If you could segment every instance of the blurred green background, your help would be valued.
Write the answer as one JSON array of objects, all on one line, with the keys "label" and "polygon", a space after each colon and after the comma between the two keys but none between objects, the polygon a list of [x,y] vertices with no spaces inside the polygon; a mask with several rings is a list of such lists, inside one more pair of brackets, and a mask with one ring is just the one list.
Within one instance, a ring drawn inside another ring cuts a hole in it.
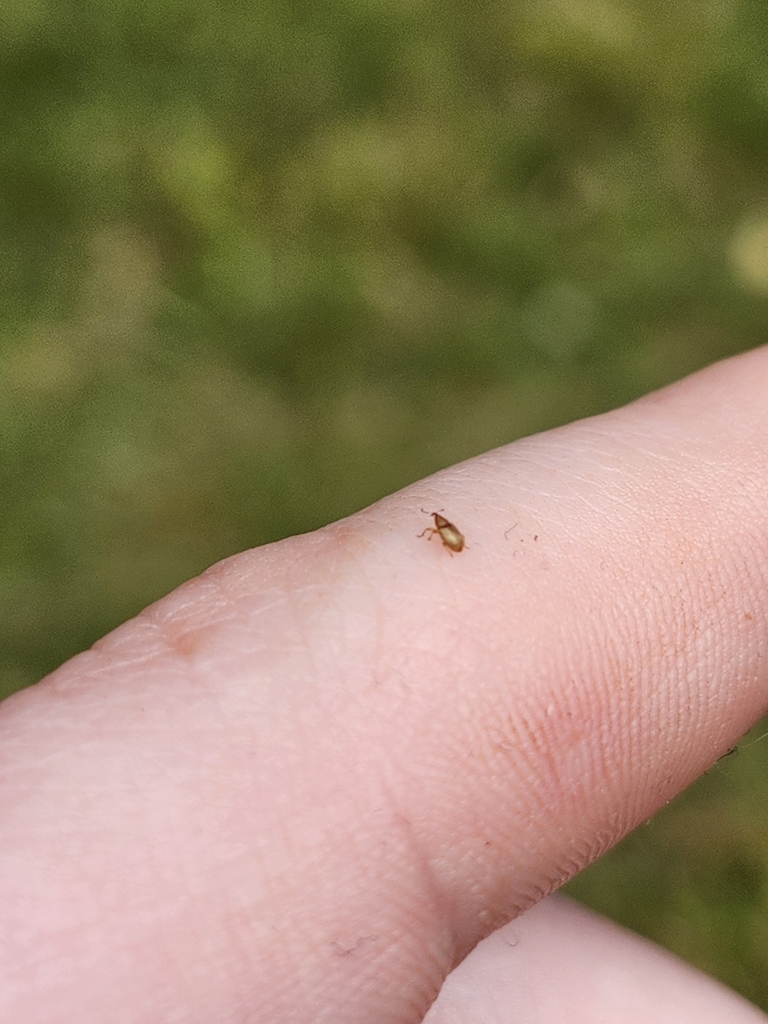
[{"label": "blurred green background", "polygon": [[[154,599],[224,555],[334,520],[438,468],[518,437],[620,404],[714,360],[765,341],[768,301],[768,7],[763,0],[431,0],[55,0],[3,0],[0,32],[0,693],[29,684]],[[571,891],[716,973],[768,1009],[766,742],[722,762],[688,794],[574,883]]]}]

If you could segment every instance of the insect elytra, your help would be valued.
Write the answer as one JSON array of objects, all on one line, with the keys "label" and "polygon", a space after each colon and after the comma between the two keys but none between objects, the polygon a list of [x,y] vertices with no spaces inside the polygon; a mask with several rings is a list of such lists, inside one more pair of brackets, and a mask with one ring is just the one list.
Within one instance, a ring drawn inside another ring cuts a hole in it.
[{"label": "insect elytra", "polygon": [[422,509],[424,513],[432,516],[435,523],[435,527],[427,527],[419,536],[429,535],[428,539],[431,540],[433,535],[439,535],[444,545],[451,552],[461,552],[465,546],[465,540],[464,536],[458,528],[451,522],[438,512],[427,513]]}]

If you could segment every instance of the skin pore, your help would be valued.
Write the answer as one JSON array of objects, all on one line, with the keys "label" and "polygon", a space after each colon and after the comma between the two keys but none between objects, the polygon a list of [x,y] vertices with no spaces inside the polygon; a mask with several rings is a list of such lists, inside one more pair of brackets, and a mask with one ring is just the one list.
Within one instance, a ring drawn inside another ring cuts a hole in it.
[{"label": "skin pore", "polygon": [[[693,970],[561,898],[543,899],[681,791],[736,742],[768,708],[768,349],[724,362],[615,412],[521,441],[443,471],[325,529],[236,555],[181,587],[0,708],[0,1017],[5,1024],[360,1024],[461,1024],[476,1021],[580,1024],[593,1021],[757,1022],[764,1015]],[[436,509],[467,538],[461,551],[419,539],[425,509]]]}]

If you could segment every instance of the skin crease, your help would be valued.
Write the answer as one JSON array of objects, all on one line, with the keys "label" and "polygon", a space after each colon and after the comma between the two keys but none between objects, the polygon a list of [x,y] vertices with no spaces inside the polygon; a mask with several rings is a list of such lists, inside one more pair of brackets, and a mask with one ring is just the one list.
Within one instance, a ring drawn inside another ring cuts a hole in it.
[{"label": "skin crease", "polygon": [[[490,1021],[580,1024],[586,1020],[708,1022],[704,1005],[734,1024],[766,1019],[759,1012],[678,962],[562,899],[548,899],[514,922],[515,944],[491,933],[584,867],[699,776],[768,709],[768,349],[724,362],[618,411],[510,445],[444,471],[323,530],[234,556],[180,588],[0,709],[0,1019],[6,1024],[360,1024],[417,1024],[428,1011],[431,1024]],[[417,536],[427,523],[421,509],[441,508],[468,540],[459,554]]]}]

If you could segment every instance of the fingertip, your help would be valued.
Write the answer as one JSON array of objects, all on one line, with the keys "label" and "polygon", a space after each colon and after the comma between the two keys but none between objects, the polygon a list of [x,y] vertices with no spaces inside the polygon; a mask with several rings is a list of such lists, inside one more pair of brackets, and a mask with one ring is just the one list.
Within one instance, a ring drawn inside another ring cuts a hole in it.
[{"label": "fingertip", "polygon": [[548,898],[480,943],[458,968],[450,974],[423,1024],[473,1024],[481,1018],[485,1024],[518,1024],[523,1021],[540,1020],[552,1024],[592,1024],[596,1021],[609,1021],[613,1024],[718,1024],[766,1024],[768,1017],[742,997],[659,947],[566,898],[558,895]]}]

